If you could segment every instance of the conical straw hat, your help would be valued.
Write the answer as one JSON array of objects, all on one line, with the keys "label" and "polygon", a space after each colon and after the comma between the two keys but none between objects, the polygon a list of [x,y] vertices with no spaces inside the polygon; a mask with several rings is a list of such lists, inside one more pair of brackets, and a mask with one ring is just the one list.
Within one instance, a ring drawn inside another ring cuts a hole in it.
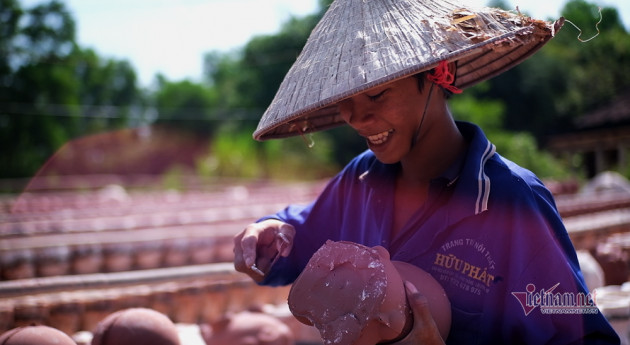
[{"label": "conical straw hat", "polygon": [[285,77],[273,101],[262,117],[253,136],[258,140],[287,137],[331,128],[343,123],[336,106],[337,102],[377,86],[433,68],[441,61],[458,61],[455,86],[464,88],[490,78],[520,63],[543,46],[563,24],[563,17],[554,23],[533,19],[520,14],[493,8],[475,8],[450,0],[335,0],[311,34],[300,55]]}]

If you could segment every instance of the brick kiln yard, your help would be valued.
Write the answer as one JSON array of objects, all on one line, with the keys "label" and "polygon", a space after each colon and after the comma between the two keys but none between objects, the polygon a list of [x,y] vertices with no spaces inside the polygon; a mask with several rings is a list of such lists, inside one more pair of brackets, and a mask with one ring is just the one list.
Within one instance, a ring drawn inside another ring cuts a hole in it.
[{"label": "brick kiln yard", "polygon": [[[285,304],[289,288],[259,287],[244,275],[234,271],[232,263],[232,237],[248,224],[263,215],[274,212],[290,203],[304,203],[314,199],[324,185],[323,181],[307,183],[252,183],[238,184],[233,182],[188,191],[161,191],[106,185],[91,189],[42,190],[17,196],[7,195],[0,198],[0,333],[15,327],[36,323],[52,326],[74,337],[77,342],[101,320],[117,310],[133,307],[146,307],[162,312],[178,325],[184,345],[202,344],[197,326],[214,322],[231,313],[257,308],[286,322],[293,330],[297,343],[319,343],[317,332],[294,321]],[[590,288],[599,288],[598,305],[620,333],[626,337],[630,315],[630,291],[626,291],[630,246],[630,185],[618,179],[612,184],[609,177],[597,178],[579,190],[573,185],[549,183],[572,240],[584,261],[583,268]]]}]

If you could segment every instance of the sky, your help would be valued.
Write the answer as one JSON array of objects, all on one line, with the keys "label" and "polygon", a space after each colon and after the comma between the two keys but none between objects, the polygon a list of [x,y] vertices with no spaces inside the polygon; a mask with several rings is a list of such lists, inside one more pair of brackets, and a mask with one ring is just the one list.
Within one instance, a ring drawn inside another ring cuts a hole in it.
[{"label": "sky", "polygon": [[[186,79],[197,81],[201,80],[204,53],[214,51],[227,52],[244,46],[253,36],[274,33],[292,16],[298,17],[314,13],[318,6],[318,0],[63,0],[77,22],[77,40],[82,47],[94,49],[102,57],[130,61],[138,75],[141,87],[149,87],[154,80],[157,73],[163,74],[168,80],[175,81]],[[505,2],[538,19],[557,18],[566,0],[506,0]],[[626,27],[630,28],[630,0],[588,0],[589,2],[617,8]],[[22,7],[27,8],[47,0],[21,0]],[[487,4],[488,0],[462,0],[473,5],[482,6]]]}]

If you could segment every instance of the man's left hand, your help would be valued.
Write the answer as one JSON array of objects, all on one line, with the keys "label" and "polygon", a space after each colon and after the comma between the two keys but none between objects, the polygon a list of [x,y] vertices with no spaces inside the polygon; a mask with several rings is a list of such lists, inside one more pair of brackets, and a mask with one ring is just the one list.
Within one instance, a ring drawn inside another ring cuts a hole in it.
[{"label": "man's left hand", "polygon": [[425,296],[419,293],[415,286],[407,280],[404,285],[406,290],[407,298],[413,312],[414,321],[413,328],[407,336],[395,344],[404,345],[422,345],[445,344],[442,338],[430,311],[428,302]]}]

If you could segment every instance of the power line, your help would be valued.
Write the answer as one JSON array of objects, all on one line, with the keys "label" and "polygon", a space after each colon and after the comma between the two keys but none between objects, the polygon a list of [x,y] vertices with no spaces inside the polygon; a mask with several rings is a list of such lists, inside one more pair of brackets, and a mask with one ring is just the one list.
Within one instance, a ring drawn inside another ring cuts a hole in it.
[{"label": "power line", "polygon": [[126,106],[106,105],[51,104],[36,105],[24,103],[0,103],[0,115],[40,116],[63,117],[78,117],[98,119],[108,119],[123,118],[144,119],[151,122],[159,119],[176,121],[195,120],[211,121],[224,120],[258,120],[262,113],[259,109],[245,109],[247,108],[233,109],[193,108],[162,107],[131,105]]}]

